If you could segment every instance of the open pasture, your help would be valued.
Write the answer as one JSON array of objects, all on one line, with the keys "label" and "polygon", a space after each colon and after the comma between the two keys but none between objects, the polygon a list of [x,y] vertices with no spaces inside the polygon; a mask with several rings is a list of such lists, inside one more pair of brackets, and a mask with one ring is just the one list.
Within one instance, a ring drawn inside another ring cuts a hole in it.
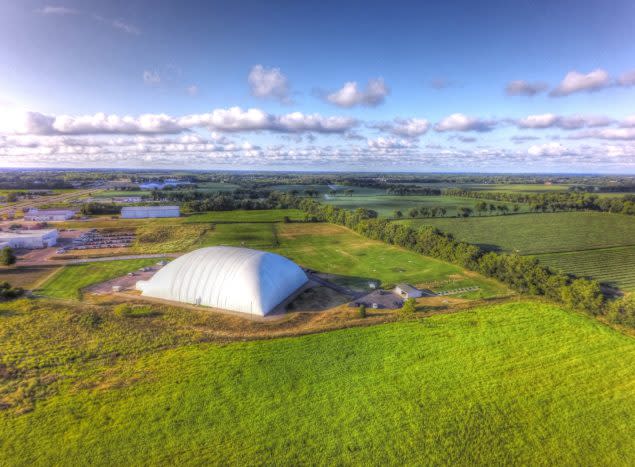
[{"label": "open pasture", "polygon": [[[341,196],[325,198],[323,202],[347,209],[366,208],[377,211],[380,216],[385,217],[394,217],[396,209],[401,211],[405,219],[408,217],[408,211],[413,208],[419,208],[423,207],[432,208],[434,207],[447,209],[446,217],[455,217],[460,207],[468,207],[474,210],[476,205],[480,200],[464,198],[441,196],[422,196],[420,195],[406,196],[384,195],[382,196]],[[506,205],[511,210],[514,203],[496,202],[492,203],[496,205]],[[521,211],[527,209],[526,205],[519,204]]]},{"label": "open pasture", "polygon": [[[49,326],[16,345],[16,327],[33,312],[0,313],[0,338],[7,352],[6,369],[54,361],[56,375],[47,391],[37,392],[31,410],[21,415],[9,410],[0,411],[0,463],[8,465],[161,465],[258,465],[269,462],[290,465],[354,464],[535,465],[548,462],[559,465],[632,465],[635,449],[635,373],[635,340],[588,318],[548,305],[525,301],[410,321],[290,338],[238,343],[175,345],[161,324],[165,317],[116,318],[135,327],[123,332],[112,323],[74,319],[62,323],[77,327],[77,332],[63,332],[64,326]],[[11,398],[19,384],[28,384],[28,372],[19,372],[15,379],[0,379],[1,394]],[[46,345],[46,335],[56,336],[55,345]],[[37,310],[39,320],[48,319],[45,310]],[[103,335],[96,346],[94,336]]]}]

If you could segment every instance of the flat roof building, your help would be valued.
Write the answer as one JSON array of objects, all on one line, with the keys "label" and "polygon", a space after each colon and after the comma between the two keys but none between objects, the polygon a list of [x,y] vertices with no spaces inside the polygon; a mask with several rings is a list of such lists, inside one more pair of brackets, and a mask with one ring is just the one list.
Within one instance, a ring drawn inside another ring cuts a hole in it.
[{"label": "flat roof building", "polygon": [[76,213],[72,210],[40,210],[36,208],[28,210],[24,215],[24,219],[27,221],[45,222],[50,221],[62,221],[70,219],[74,217]]},{"label": "flat roof building", "polygon": [[121,217],[130,219],[143,218],[153,218],[176,217],[180,217],[180,211],[179,206],[132,206],[130,207],[123,207],[121,211]]},{"label": "flat roof building", "polygon": [[408,284],[401,283],[396,285],[395,292],[399,295],[405,298],[418,298],[422,296],[422,292],[418,289]]},{"label": "flat roof building", "polygon": [[0,244],[15,249],[34,249],[45,248],[53,246],[57,244],[58,233],[57,229],[51,229],[41,230],[10,231],[4,231],[0,232]]},{"label": "flat roof building", "polygon": [[263,317],[297,292],[309,281],[302,269],[289,259],[276,254],[244,248],[219,246],[199,249],[186,254],[169,263],[155,274],[149,281],[138,281],[136,287],[145,296],[197,305],[201,305],[234,311]]}]

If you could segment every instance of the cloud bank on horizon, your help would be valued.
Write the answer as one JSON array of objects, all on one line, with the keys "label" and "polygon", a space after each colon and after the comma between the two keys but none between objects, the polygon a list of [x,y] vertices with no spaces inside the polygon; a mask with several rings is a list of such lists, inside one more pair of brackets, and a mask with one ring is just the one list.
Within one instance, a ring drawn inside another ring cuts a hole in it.
[{"label": "cloud bank on horizon", "polygon": [[[472,34],[474,45],[450,36],[427,55],[416,56],[414,44],[397,40],[418,37],[422,43],[455,13],[452,6],[440,8],[439,18],[424,17],[417,11],[385,26],[381,13],[369,7],[369,21],[394,38],[387,42],[365,30],[341,30],[346,22],[328,16],[313,18],[310,24],[333,24],[320,30],[309,27],[303,6],[291,7],[282,21],[299,20],[293,41],[280,45],[290,32],[281,30],[266,10],[252,17],[239,16],[241,4],[220,6],[210,12],[204,2],[188,2],[182,16],[176,18],[169,3],[158,2],[154,22],[141,15],[146,3],[118,10],[116,5],[38,2],[0,7],[0,41],[28,36],[32,42],[14,41],[11,50],[0,50],[0,61],[10,72],[0,78],[0,166],[84,166],[305,169],[327,170],[549,171],[635,173],[635,52],[620,42],[626,26],[616,16],[595,50],[575,45],[585,28],[575,25],[566,37],[559,34],[557,21],[546,25],[547,37],[537,50],[545,51],[555,35],[571,41],[569,55],[544,60],[544,66],[517,65],[500,46]],[[429,22],[433,31],[404,28],[416,19]],[[481,55],[449,56],[458,44]],[[473,16],[470,33],[486,27]],[[607,44],[617,44],[611,59],[606,53]],[[90,30],[95,41],[80,41]],[[162,26],[174,18],[172,32]],[[630,11],[630,3],[623,3],[621,14]],[[234,44],[233,54],[222,45]],[[558,8],[545,3],[541,9]],[[526,54],[537,52],[527,45]]]}]

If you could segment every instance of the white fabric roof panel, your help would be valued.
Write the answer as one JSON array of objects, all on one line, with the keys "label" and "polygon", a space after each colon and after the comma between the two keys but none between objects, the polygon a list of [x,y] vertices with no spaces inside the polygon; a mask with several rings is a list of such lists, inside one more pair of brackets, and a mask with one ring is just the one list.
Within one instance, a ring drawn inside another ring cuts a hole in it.
[{"label": "white fabric roof panel", "polygon": [[138,281],[137,288],[146,296],[236,311],[256,315],[264,316],[308,281],[307,277],[303,270],[289,259],[276,254],[244,248],[230,247],[209,247],[193,251],[176,259],[157,272],[149,281]]}]

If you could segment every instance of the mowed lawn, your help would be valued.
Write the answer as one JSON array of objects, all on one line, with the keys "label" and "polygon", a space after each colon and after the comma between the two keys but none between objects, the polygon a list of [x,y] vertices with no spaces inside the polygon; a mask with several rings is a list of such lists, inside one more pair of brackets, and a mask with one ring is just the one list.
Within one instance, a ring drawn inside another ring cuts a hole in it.
[{"label": "mowed lawn", "polygon": [[[446,208],[446,217],[455,217],[460,207],[467,207],[475,209],[476,204],[482,200],[444,196],[396,196],[392,195],[372,196],[352,196],[338,195],[336,196],[328,196],[320,200],[321,202],[334,205],[343,208],[353,210],[360,207],[371,209],[377,211],[380,216],[387,217],[394,217],[396,210],[401,210],[404,217],[408,218],[408,211],[413,208],[420,208],[424,207],[431,208],[435,207],[440,208]],[[511,212],[514,203],[509,203],[485,200],[489,203],[497,205],[507,205]],[[519,204],[521,211],[527,210],[527,205]]]},{"label": "mowed lawn", "polygon": [[476,244],[487,249],[500,249],[504,251],[516,251],[525,255],[535,255],[547,264],[557,269],[578,275],[592,277],[627,290],[635,290],[635,248],[615,248],[635,245],[635,217],[616,214],[589,212],[564,212],[560,213],[530,214],[462,219],[439,219],[404,221],[414,226],[424,224],[431,225],[454,235],[457,239]]},{"label": "mowed lawn", "polygon": [[279,246],[270,250],[288,257],[304,267],[319,271],[338,275],[335,281],[347,286],[360,289],[367,288],[370,280],[378,282],[385,288],[401,282],[432,288],[437,291],[477,285],[481,290],[462,296],[472,298],[485,297],[507,293],[507,289],[497,282],[466,271],[457,266],[412,252],[401,248],[365,238],[343,227],[330,224],[279,224],[277,235]]},{"label": "mowed lawn", "polygon": [[144,259],[122,260],[95,262],[89,263],[68,265],[60,268],[58,272],[51,276],[37,291],[38,295],[43,295],[54,298],[69,299],[77,299],[81,298],[81,289],[97,283],[118,277],[137,270],[142,267],[149,266],[156,263],[159,259],[155,258],[148,258]]},{"label": "mowed lawn", "polygon": [[635,340],[585,316],[569,313],[548,304],[518,302],[411,321],[298,337],[221,345],[201,344],[159,349],[120,359],[105,359],[89,364],[71,362],[56,371],[69,376],[61,391],[39,400],[32,411],[20,415],[0,410],[0,465],[394,465],[413,464],[492,465],[634,465],[635,454]]}]

